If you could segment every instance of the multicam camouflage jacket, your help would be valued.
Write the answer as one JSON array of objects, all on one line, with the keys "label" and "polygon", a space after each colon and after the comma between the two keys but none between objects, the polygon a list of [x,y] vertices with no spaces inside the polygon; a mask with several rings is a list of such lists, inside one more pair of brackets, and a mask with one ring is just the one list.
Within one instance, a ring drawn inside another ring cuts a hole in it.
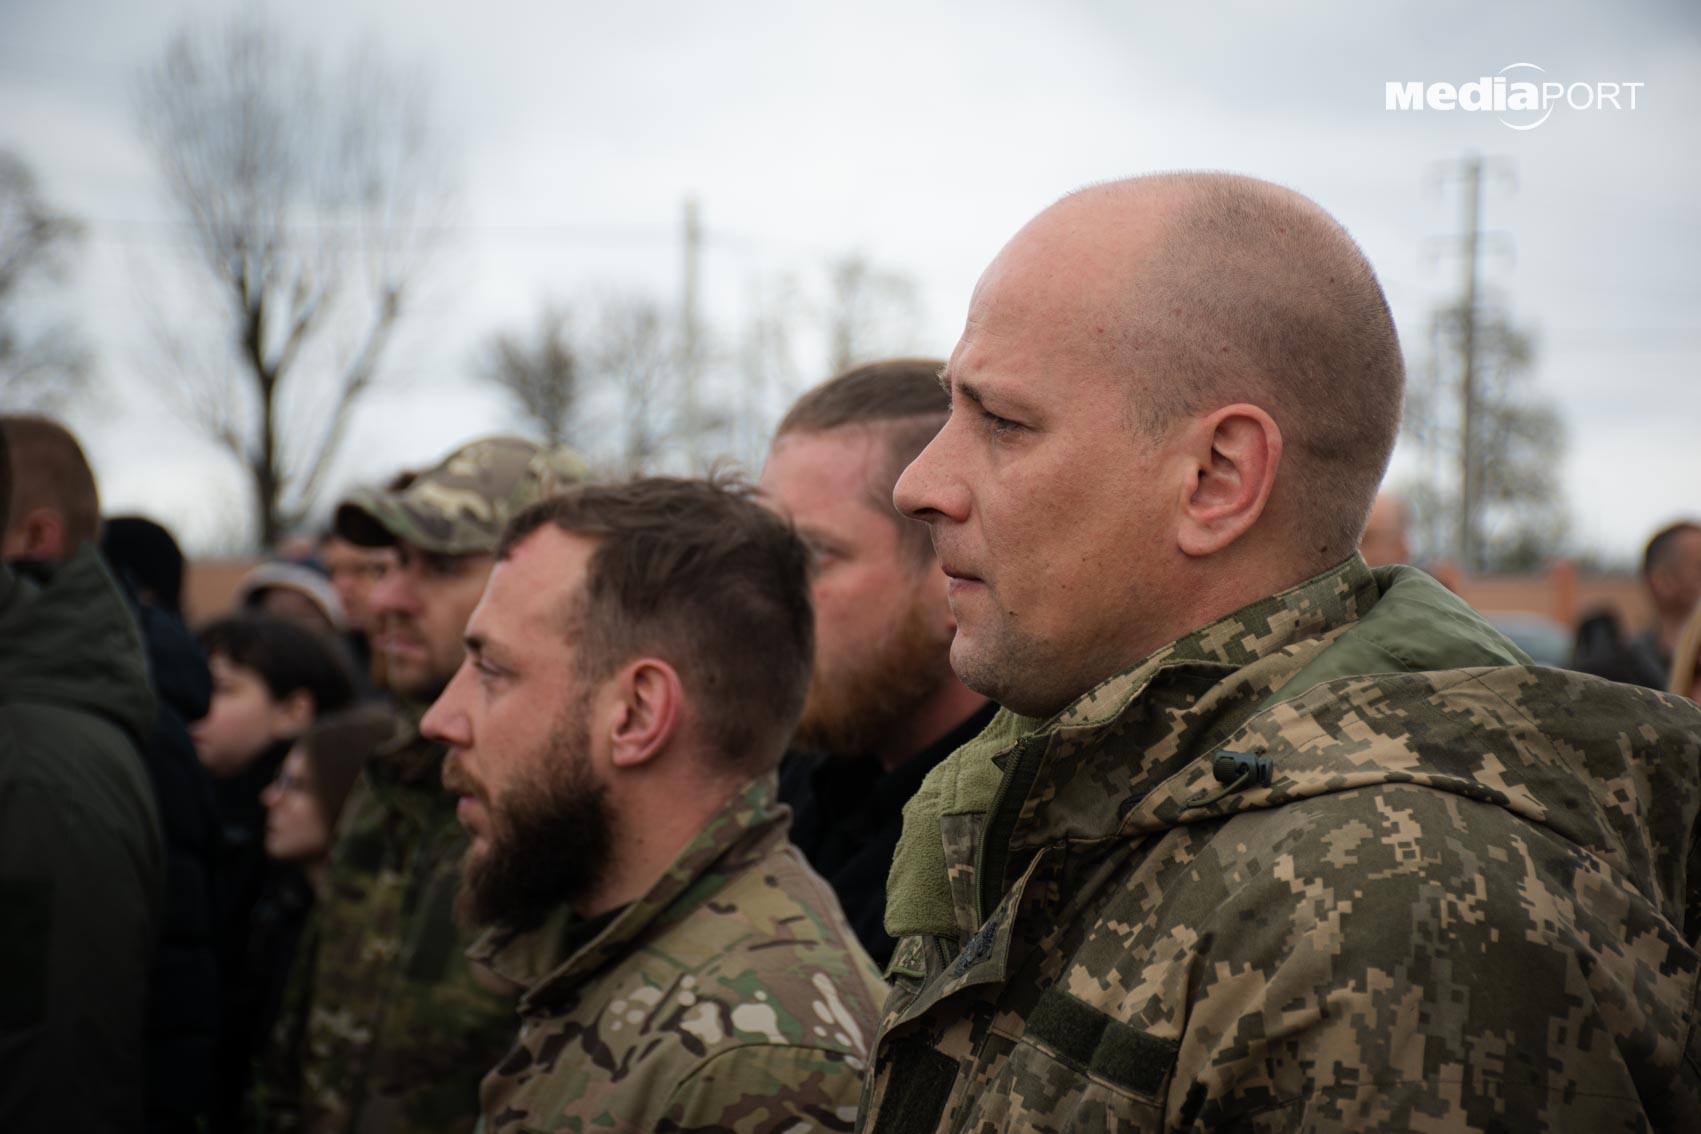
[{"label": "multicam camouflage jacket", "polygon": [[889,885],[888,928],[902,939],[888,974],[896,986],[881,1023],[862,1121],[870,1131],[1446,1130],[1632,1131],[1701,1129],[1695,912],[1684,891],[1694,875],[1701,709],[1671,697],[1525,664],[1525,658],[1428,577],[1405,567],[1371,573],[1356,556],[1340,567],[1191,634],[1095,689],[1046,723],[1003,715],[938,768],[911,803]]},{"label": "multicam camouflage jacket", "polygon": [[417,735],[417,712],[370,761],[345,806],[323,896],[302,942],[273,1044],[256,1087],[260,1129],[317,1132],[451,1132],[466,1134],[478,1119],[478,1080],[509,1046],[518,988],[499,986],[472,969],[463,955],[476,935],[458,929],[452,914],[467,837],[455,817],[455,800],[439,783],[444,748]]},{"label": "multicam camouflage jacket", "polygon": [[556,948],[539,950],[539,932],[518,938],[496,931],[477,945],[471,955],[503,978],[526,984],[517,1042],[483,1083],[484,1131],[708,1131],[730,1134],[852,1129],[872,1030],[886,989],[846,922],[831,889],[786,839],[790,812],[776,804],[772,776],[751,783],[719,812],[644,897],[605,920],[563,925]]}]

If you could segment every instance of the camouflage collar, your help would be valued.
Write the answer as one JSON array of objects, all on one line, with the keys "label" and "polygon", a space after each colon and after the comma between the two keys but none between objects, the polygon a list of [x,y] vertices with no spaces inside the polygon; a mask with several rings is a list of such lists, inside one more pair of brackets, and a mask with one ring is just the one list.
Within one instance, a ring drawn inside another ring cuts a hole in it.
[{"label": "camouflage collar", "polygon": [[[1030,846],[1060,837],[1092,837],[1113,834],[1134,801],[1192,757],[1200,727],[1224,736],[1248,717],[1341,633],[1376,605],[1382,587],[1356,553],[1334,568],[1235,612],[1173,642],[1084,694],[1047,722],[1000,711],[984,733],[936,768],[905,810],[905,827],[889,878],[887,928],[895,937],[921,931],[954,938],[974,932],[1010,865],[1007,856],[1012,842]],[[1112,733],[1117,737],[1115,760],[1084,766],[1075,756],[1100,749]],[[1201,713],[1199,702],[1208,690],[1213,696]],[[1060,791],[1069,801],[1057,806]]]},{"label": "camouflage collar", "polygon": [[[1526,666],[1530,660],[1457,598],[1421,572],[1406,567],[1369,571],[1357,555],[1336,568],[1188,635],[1092,690],[1049,721],[1035,723],[1001,712],[984,733],[937,768],[905,812],[905,829],[889,879],[887,928],[895,937],[915,932],[960,939],[975,932],[1005,888],[1039,847],[1063,840],[1120,837],[1285,801],[1293,788],[1242,790],[1229,801],[1194,810],[1217,787],[1212,760],[1217,750],[1263,744],[1271,753],[1284,746],[1271,730],[1295,729],[1304,713],[1283,712],[1280,726],[1271,723],[1278,710],[1317,689],[1325,700],[1347,686],[1375,685],[1368,675],[1415,674],[1475,667]],[[1342,781],[1336,770],[1318,768],[1307,790]],[[1359,770],[1357,786],[1376,769]]]},{"label": "camouflage collar", "polygon": [[600,970],[630,953],[641,939],[679,921],[715,895],[730,876],[763,857],[786,838],[791,812],[778,803],[776,777],[772,772],[747,783],[715,814],[644,896],[624,908],[587,939],[585,921],[563,911],[530,934],[499,928],[488,931],[468,950],[468,957],[503,979],[527,989],[519,1004],[521,1014],[548,1010],[568,999]]}]

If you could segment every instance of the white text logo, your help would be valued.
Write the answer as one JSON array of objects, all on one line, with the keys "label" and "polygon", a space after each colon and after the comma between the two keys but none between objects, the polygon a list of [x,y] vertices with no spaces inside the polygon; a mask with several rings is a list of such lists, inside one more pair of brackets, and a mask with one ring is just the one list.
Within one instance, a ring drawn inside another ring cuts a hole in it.
[{"label": "white text logo", "polygon": [[1512,63],[1496,74],[1456,85],[1448,82],[1390,81],[1385,84],[1385,110],[1484,111],[1495,113],[1502,124],[1514,130],[1531,130],[1543,124],[1558,107],[1580,110],[1635,110],[1642,82],[1560,82],[1536,77],[1546,72],[1534,63]]}]

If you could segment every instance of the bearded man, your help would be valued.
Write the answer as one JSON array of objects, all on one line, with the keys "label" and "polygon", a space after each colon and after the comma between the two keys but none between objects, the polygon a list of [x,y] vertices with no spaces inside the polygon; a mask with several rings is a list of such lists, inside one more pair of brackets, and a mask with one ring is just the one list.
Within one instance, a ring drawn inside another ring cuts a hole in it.
[{"label": "bearded man", "polygon": [[523,988],[514,1048],[482,1081],[482,1129],[488,1134],[535,1129],[710,1130],[748,1134],[853,1129],[866,1053],[884,986],[847,926],[833,894],[786,839],[787,811],[775,800],[773,774],[804,700],[813,651],[805,550],[789,527],[734,486],[694,480],[653,479],[573,489],[517,515],[504,536],[487,587],[466,628],[466,661],[422,722],[424,734],[450,748],[443,776],[470,836],[459,905],[464,921],[491,927],[470,954],[493,977]]},{"label": "bearded man", "polygon": [[523,439],[498,437],[467,443],[418,476],[399,478],[381,491],[358,491],[339,505],[334,522],[338,537],[358,547],[392,549],[397,564],[376,583],[370,597],[375,643],[405,722],[398,735],[374,751],[345,807],[329,864],[328,885],[300,948],[271,1052],[259,1077],[260,1128],[328,1133],[466,1131],[476,1121],[481,1070],[507,1046],[516,989],[477,979],[462,955],[471,938],[452,918],[466,838],[440,780],[444,748],[417,732],[418,717],[461,666],[463,626],[483,591],[503,527],[521,508],[585,476],[585,464],[570,450],[542,448]]},{"label": "bearded man", "polygon": [[902,808],[932,768],[986,726],[996,708],[961,682],[950,667],[949,652],[955,625],[926,526],[896,512],[891,493],[899,474],[937,432],[950,410],[938,360],[899,359],[855,367],[806,393],[781,421],[760,481],[765,501],[796,524],[812,556],[811,590],[816,626],[815,668],[803,714],[781,781],[780,797],[794,808],[793,840],[834,887],[864,947],[884,967],[896,942],[884,929],[886,875],[902,829]]}]

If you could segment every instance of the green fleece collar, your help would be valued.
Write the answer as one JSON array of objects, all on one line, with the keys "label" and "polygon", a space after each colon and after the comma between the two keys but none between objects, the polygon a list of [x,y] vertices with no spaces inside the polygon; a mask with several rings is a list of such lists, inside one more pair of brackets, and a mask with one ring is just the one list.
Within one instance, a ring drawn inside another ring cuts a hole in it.
[{"label": "green fleece collar", "polygon": [[1025,717],[1001,708],[980,734],[937,765],[904,808],[903,829],[890,873],[884,922],[888,933],[897,938],[915,933],[954,938],[957,929],[939,822],[942,817],[953,815],[984,815],[990,808],[1005,774],[1001,756],[1046,723],[1042,719]]},{"label": "green fleece collar", "polygon": [[1287,702],[1324,683],[1341,678],[1390,673],[1410,673],[1487,666],[1533,664],[1532,659],[1458,597],[1425,572],[1405,565],[1373,569],[1372,574],[1381,597],[1333,644],[1271,697],[1261,708]]},{"label": "green fleece collar", "polygon": [[[1178,640],[1092,690],[1049,720],[1022,717],[1001,709],[984,731],[933,770],[904,810],[904,828],[889,877],[885,927],[894,938],[920,934],[955,939],[960,933],[941,830],[942,818],[985,825],[1008,770],[1009,757],[1021,740],[1063,727],[1075,729],[1110,726],[1164,669],[1196,662],[1246,664],[1286,643],[1347,624],[1347,630],[1258,709],[1262,711],[1339,677],[1490,665],[1529,664],[1529,659],[1459,599],[1426,574],[1408,566],[1370,570],[1356,554],[1336,568],[1251,605]],[[1264,633],[1246,633],[1248,627],[1262,628]]]}]

